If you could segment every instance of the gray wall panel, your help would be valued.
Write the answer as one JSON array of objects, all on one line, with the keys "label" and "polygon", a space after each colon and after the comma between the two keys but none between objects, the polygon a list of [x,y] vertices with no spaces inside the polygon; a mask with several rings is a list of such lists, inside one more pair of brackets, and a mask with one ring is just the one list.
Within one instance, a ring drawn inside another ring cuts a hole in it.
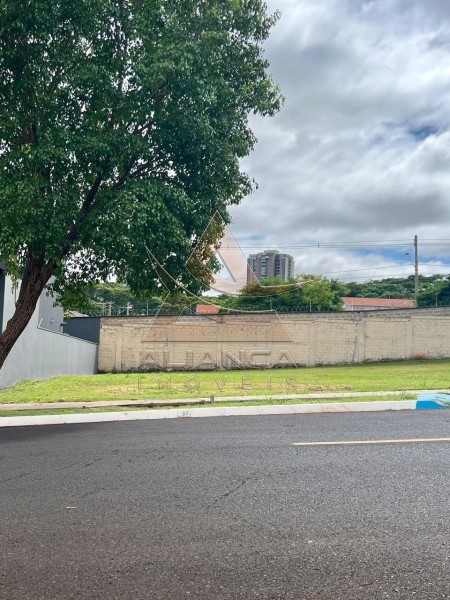
[{"label": "gray wall panel", "polygon": [[44,293],[42,294],[38,304],[38,312],[39,316],[38,323],[39,327],[51,331],[62,333],[63,331],[62,324],[64,320],[64,312],[62,308],[54,305],[54,298]]},{"label": "gray wall panel", "polygon": [[65,320],[64,333],[81,339],[99,344],[100,328],[100,317],[73,317]]},{"label": "gray wall panel", "polygon": [[3,312],[4,305],[5,283],[5,277],[4,272],[3,272],[0,267],[0,333],[4,330],[3,323]]},{"label": "gray wall panel", "polygon": [[[98,348],[97,344],[92,343],[38,327],[40,319],[44,318],[53,319],[55,324],[58,320],[60,315],[60,309],[55,309],[55,316],[51,317],[48,311],[48,303],[45,301],[45,308],[47,312],[41,313],[39,305],[30,322],[10,353],[0,372],[0,388],[5,388],[25,380],[39,380],[62,375],[79,374],[92,374],[97,372],[97,358]],[[11,285],[11,280],[7,277],[5,281],[4,306],[3,322],[6,323],[13,313],[15,302],[15,295]]]}]

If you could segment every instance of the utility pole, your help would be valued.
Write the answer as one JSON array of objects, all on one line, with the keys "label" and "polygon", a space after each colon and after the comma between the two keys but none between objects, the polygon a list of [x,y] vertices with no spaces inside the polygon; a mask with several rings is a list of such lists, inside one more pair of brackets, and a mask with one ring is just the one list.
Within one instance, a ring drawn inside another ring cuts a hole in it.
[{"label": "utility pole", "polygon": [[415,294],[416,308],[417,306],[417,302],[419,290],[419,273],[418,252],[418,237],[419,236],[415,235],[414,240],[414,247],[415,261],[414,259],[415,275],[414,284]]}]

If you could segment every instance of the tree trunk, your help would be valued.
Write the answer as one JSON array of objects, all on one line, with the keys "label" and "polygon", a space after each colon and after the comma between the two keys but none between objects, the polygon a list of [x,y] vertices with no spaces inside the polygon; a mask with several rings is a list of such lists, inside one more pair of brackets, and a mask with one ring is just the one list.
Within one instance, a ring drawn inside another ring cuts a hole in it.
[{"label": "tree trunk", "polygon": [[55,265],[51,263],[44,265],[42,261],[30,257],[27,263],[21,284],[15,312],[11,318],[7,323],[6,328],[0,336],[0,369],[1,369],[8,355],[16,342],[28,324],[33,314],[40,296],[55,269]]}]

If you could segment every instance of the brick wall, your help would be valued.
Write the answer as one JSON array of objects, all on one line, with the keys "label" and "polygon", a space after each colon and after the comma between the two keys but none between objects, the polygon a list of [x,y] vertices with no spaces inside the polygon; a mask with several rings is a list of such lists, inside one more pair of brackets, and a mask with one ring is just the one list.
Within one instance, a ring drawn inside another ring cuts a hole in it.
[{"label": "brick wall", "polygon": [[123,317],[102,317],[101,322],[99,356],[99,372],[231,368],[256,368],[276,366],[304,366],[344,364],[423,357],[433,358],[450,357],[450,308],[441,308],[329,313],[300,313],[279,315],[273,314],[195,316]]}]

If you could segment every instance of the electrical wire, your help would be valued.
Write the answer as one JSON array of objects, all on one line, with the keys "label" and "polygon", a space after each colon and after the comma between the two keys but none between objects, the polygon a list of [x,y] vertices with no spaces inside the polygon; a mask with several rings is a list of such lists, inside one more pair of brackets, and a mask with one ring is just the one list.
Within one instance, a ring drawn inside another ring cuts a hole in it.
[{"label": "electrical wire", "polygon": [[[272,250],[282,248],[289,249],[322,248],[341,248],[346,249],[371,248],[412,247],[413,243],[409,240],[395,240],[391,241],[378,241],[344,242],[310,242],[302,244],[253,244],[247,245],[239,244],[239,247],[249,249],[253,248],[257,249]],[[450,246],[450,240],[443,239],[441,240],[420,240],[420,246]],[[232,247],[227,246],[223,246],[224,249],[229,249]]]},{"label": "electrical wire", "polygon": [[[204,301],[204,297],[201,297],[187,289],[184,285],[179,282],[163,267],[150,250],[146,246],[146,250],[150,260],[151,265],[157,274],[162,284],[168,290],[168,286],[163,282],[157,270],[157,268],[161,269],[168,278],[174,283],[176,287],[182,290],[190,296],[202,303],[218,306],[212,302]],[[314,280],[306,280],[299,283],[288,290],[271,295],[255,296],[245,296],[245,298],[268,298],[282,295],[305,286],[311,283],[314,283]],[[278,312],[275,310],[267,310],[255,311],[253,310],[249,311],[221,306],[222,309],[232,312],[241,313],[259,313]],[[268,288],[273,287],[280,287],[278,286],[268,286]]]}]

